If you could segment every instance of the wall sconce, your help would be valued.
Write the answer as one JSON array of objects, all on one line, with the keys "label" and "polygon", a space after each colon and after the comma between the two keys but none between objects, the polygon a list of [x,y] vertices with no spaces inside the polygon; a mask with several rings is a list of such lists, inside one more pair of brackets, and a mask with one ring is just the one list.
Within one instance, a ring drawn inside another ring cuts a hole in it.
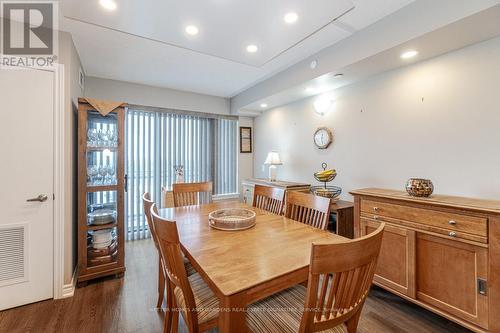
[{"label": "wall sconce", "polygon": [[318,98],[314,103],[314,108],[316,113],[322,116],[326,114],[326,113],[330,111],[334,104],[334,102],[331,98],[323,96],[323,97]]}]

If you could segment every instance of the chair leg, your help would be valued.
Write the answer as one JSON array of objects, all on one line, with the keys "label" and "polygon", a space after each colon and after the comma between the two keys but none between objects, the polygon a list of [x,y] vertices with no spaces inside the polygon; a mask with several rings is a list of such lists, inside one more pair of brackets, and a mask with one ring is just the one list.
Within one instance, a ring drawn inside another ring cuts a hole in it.
[{"label": "chair leg", "polygon": [[361,305],[358,310],[358,312],[351,317],[346,323],[348,333],[356,333],[360,317],[363,307],[363,305]]},{"label": "chair leg", "polygon": [[172,317],[172,333],[176,333],[178,332],[179,320],[179,311],[175,310],[174,311]]},{"label": "chair leg", "polygon": [[158,298],[156,307],[161,310],[164,299],[165,289],[165,279],[162,266],[161,259],[159,259],[158,276]]},{"label": "chair leg", "polygon": [[175,306],[170,284],[168,280],[166,281],[167,299],[165,312],[164,327],[164,333],[170,333],[172,327],[173,315],[173,311],[175,311]]}]

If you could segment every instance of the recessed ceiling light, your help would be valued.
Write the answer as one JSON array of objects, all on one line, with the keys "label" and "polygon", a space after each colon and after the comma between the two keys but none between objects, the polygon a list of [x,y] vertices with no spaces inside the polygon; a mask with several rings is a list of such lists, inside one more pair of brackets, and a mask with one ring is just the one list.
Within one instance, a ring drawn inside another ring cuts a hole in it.
[{"label": "recessed ceiling light", "polygon": [[418,54],[418,52],[414,50],[411,50],[407,51],[401,54],[401,58],[404,59],[408,59],[414,57]]},{"label": "recessed ceiling light", "polygon": [[252,53],[254,53],[258,51],[258,47],[256,45],[252,44],[248,45],[246,48],[247,52]]},{"label": "recessed ceiling light", "polygon": [[293,24],[294,23],[298,20],[298,16],[297,13],[293,12],[288,12],[284,17],[284,21],[289,24]]},{"label": "recessed ceiling light", "polygon": [[267,108],[268,106],[268,104],[264,103],[260,104],[260,107],[263,108]]},{"label": "recessed ceiling light", "polygon": [[192,25],[188,25],[185,29],[186,33],[190,35],[197,35],[199,33],[199,29],[196,26]]},{"label": "recessed ceiling light", "polygon": [[100,5],[106,9],[112,11],[112,10],[116,10],[117,6],[116,2],[113,0],[99,0]]}]

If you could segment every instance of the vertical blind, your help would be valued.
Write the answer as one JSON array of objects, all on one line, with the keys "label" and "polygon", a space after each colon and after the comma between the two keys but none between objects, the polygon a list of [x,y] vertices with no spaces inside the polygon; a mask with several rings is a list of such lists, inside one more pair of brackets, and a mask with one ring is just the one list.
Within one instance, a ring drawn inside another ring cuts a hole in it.
[{"label": "vertical blind", "polygon": [[237,168],[237,122],[232,120],[220,119],[216,124],[216,157],[215,164],[217,173],[215,178],[214,187],[214,192],[217,194],[237,193],[237,175],[235,175]]},{"label": "vertical blind", "polygon": [[[170,188],[175,181],[175,173],[174,166],[183,165],[185,182],[213,181],[217,194],[237,193],[236,179],[237,175],[237,166],[236,137],[237,120],[214,119],[175,113],[129,109],[126,118],[126,150],[125,169],[128,179],[128,186],[125,203],[125,210],[126,238],[130,240],[150,237],[143,209],[142,195],[145,191],[151,193],[152,199],[160,205],[162,187]],[[216,157],[217,150],[223,153],[224,158]]]}]

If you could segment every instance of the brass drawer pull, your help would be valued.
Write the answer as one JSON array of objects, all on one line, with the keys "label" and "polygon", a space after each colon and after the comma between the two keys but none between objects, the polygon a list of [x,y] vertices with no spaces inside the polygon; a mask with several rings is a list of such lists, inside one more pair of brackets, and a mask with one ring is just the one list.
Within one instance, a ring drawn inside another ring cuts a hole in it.
[{"label": "brass drawer pull", "polygon": [[376,213],[377,212],[379,211],[379,207],[373,207],[373,209]]},{"label": "brass drawer pull", "polygon": [[378,215],[374,215],[373,218],[374,220],[378,220],[379,218],[379,216]]},{"label": "brass drawer pull", "polygon": [[457,236],[456,232],[452,231],[450,233],[449,231],[449,236],[452,237],[456,237]]},{"label": "brass drawer pull", "polygon": [[458,223],[456,221],[452,220],[450,220],[449,223],[451,225],[455,225]]}]

